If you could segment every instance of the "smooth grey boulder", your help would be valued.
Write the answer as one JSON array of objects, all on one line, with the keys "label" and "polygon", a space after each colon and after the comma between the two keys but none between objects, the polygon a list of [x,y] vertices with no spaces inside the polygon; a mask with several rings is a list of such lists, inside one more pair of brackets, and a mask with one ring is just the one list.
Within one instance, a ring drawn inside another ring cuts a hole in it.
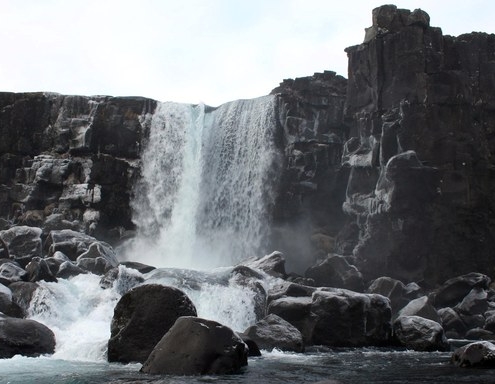
[{"label": "smooth grey boulder", "polygon": [[186,294],[177,288],[155,284],[146,284],[135,288],[123,295],[115,307],[111,325],[111,337],[108,343],[108,361],[125,363],[134,362],[144,363],[157,343],[172,326],[180,316],[197,316],[196,308]]},{"label": "smooth grey boulder", "polygon": [[288,322],[275,314],[269,314],[264,318],[245,330],[243,334],[247,336],[255,342],[259,348],[270,351],[274,349],[278,349],[283,351],[304,352],[304,343],[302,335],[300,331]]},{"label": "smooth grey boulder", "polygon": [[441,322],[441,319],[436,310],[430,303],[428,296],[423,296],[409,302],[406,306],[399,311],[397,317],[404,316],[418,316],[435,321],[436,322]]},{"label": "smooth grey boulder", "polygon": [[214,321],[188,316],[178,318],[176,322],[157,344],[141,368],[141,372],[151,374],[196,375],[237,374],[247,365],[248,348],[239,336],[229,328]]},{"label": "smooth grey boulder", "polygon": [[454,351],[451,357],[451,363],[460,367],[472,367],[495,368],[495,345],[488,341],[479,341],[477,342],[471,343],[459,348]]},{"label": "smooth grey boulder", "polygon": [[343,288],[355,291],[362,292],[364,289],[364,284],[362,275],[356,267],[348,262],[346,258],[342,256],[333,254],[328,256],[316,264],[308,268],[305,273],[305,277],[313,279],[316,286],[325,287]]},{"label": "smooth grey boulder", "polygon": [[53,354],[55,349],[55,337],[53,333],[49,328],[42,324],[33,320],[20,319],[0,316],[0,358],[10,358],[18,354],[23,356],[36,357],[45,354]]},{"label": "smooth grey boulder", "polygon": [[445,351],[449,349],[449,345],[445,336],[444,331],[441,325],[435,321],[417,316],[401,316],[393,323],[394,334],[400,343],[406,347],[418,351]]}]

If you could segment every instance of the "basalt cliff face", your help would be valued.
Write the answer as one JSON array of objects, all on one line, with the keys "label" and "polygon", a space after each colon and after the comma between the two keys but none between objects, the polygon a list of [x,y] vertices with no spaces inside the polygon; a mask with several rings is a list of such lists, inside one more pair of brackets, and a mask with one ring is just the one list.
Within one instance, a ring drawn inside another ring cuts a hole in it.
[{"label": "basalt cliff face", "polygon": [[[493,275],[495,263],[492,253],[495,248],[495,36],[482,33],[472,33],[456,37],[443,36],[441,29],[429,26],[429,17],[425,12],[402,10],[391,5],[373,10],[373,26],[367,29],[364,43],[347,49],[349,60],[348,80],[330,71],[283,82],[271,92],[276,96],[278,142],[284,161],[273,217],[272,247],[289,254],[292,267],[299,271],[334,254],[342,256],[361,271],[366,281],[383,275],[433,285],[455,275],[475,271]],[[2,230],[14,225],[39,226],[46,234],[53,229],[74,229],[115,244],[133,231],[131,202],[136,181],[140,174],[140,158],[157,104],[155,100],[133,97],[128,98],[68,96],[46,93],[0,93],[0,213]]]}]

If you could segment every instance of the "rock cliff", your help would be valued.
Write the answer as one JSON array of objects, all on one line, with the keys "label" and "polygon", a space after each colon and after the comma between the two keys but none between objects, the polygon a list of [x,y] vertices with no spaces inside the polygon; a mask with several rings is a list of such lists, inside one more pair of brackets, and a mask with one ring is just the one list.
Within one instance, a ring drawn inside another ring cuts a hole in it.
[{"label": "rock cliff", "polygon": [[[332,254],[340,255],[360,270],[365,281],[386,275],[408,282],[415,281],[431,286],[455,275],[476,271],[493,275],[495,263],[491,253],[495,246],[495,163],[495,35],[472,33],[455,37],[443,35],[441,29],[429,26],[429,16],[422,10],[410,11],[387,5],[373,10],[372,26],[367,29],[363,43],[346,49],[349,59],[348,80],[329,71],[293,80],[285,80],[271,93],[277,95],[278,143],[285,156],[273,221],[272,246],[288,254],[288,267],[300,271]],[[139,169],[140,156],[157,101],[135,97],[130,98],[67,96],[48,93],[0,93],[0,229],[21,225],[42,227],[44,231],[68,229],[84,232],[113,244],[134,228],[130,203]]]}]

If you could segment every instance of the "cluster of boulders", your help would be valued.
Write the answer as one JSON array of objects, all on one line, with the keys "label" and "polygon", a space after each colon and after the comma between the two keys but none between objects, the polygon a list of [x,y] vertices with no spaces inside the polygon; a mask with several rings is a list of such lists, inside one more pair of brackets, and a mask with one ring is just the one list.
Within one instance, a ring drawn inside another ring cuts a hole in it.
[{"label": "cluster of boulders", "polygon": [[[55,348],[55,335],[47,327],[33,320],[25,319],[32,299],[40,281],[53,282],[81,274],[91,273],[102,276],[101,287],[108,287],[108,283],[115,281],[119,265],[113,248],[108,244],[86,234],[67,229],[50,231],[47,235],[43,235],[43,230],[37,227],[15,226],[0,232],[0,338],[1,342],[0,357],[5,358],[19,354],[27,356],[34,356],[53,353]],[[135,268],[141,268],[136,263]]]}]

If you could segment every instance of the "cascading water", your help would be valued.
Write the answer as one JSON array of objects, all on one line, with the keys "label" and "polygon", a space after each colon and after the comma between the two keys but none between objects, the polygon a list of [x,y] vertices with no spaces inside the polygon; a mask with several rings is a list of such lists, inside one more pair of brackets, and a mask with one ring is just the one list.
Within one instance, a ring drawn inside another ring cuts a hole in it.
[{"label": "cascading water", "polygon": [[215,109],[199,105],[195,106],[175,103],[160,103],[152,119],[148,143],[143,155],[142,179],[137,185],[133,203],[134,217],[140,236],[127,253],[127,257],[157,266],[178,267],[188,267],[202,269],[228,265],[250,256],[258,256],[268,233],[269,214],[275,199],[273,184],[277,182],[279,155],[275,145],[275,98],[271,96],[248,100],[240,100],[224,104]]}]

